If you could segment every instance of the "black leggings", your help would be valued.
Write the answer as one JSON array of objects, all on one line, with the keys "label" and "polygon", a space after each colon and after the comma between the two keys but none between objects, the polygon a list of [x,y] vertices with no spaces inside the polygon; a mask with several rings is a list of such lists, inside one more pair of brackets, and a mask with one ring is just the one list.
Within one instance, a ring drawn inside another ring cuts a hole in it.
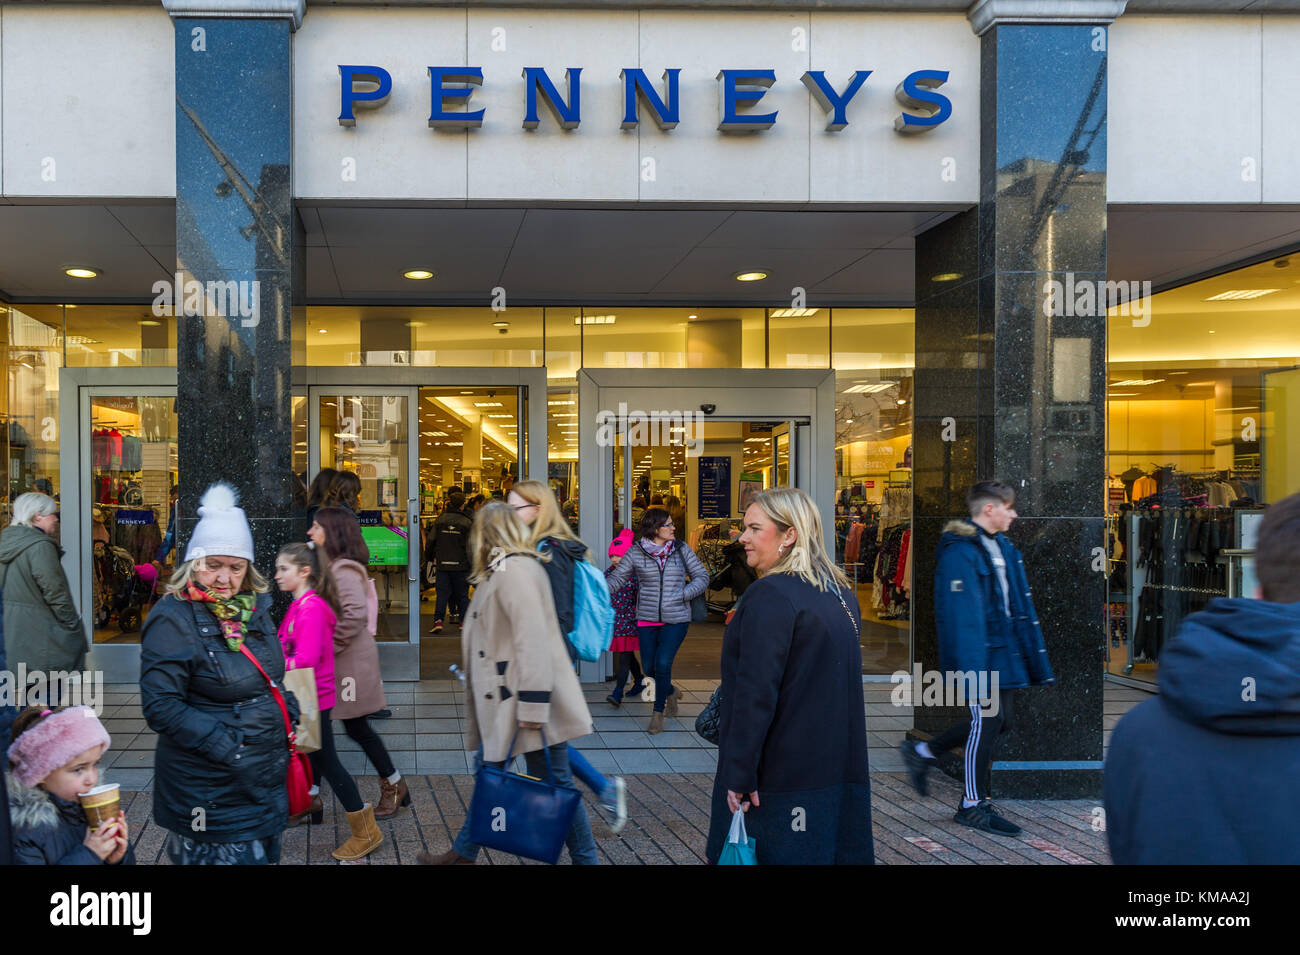
[{"label": "black leggings", "polygon": [[954,724],[930,741],[929,748],[934,755],[966,743],[964,766],[964,797],[972,801],[990,798],[991,770],[995,740],[1012,728],[1014,690],[1002,690],[998,696],[998,713],[992,717],[976,703],[969,703],[971,715],[969,720]]},{"label": "black leggings", "polygon": [[615,654],[616,666],[615,690],[621,692],[625,685],[630,671],[635,683],[641,683],[645,679],[635,651],[620,651]]},{"label": "black leggings", "polygon": [[390,778],[396,771],[391,759],[382,741],[369,724],[368,717],[362,716],[343,720],[346,735],[359,744],[381,777]]},{"label": "black leggings", "polygon": [[318,785],[322,777],[326,779],[347,812],[358,812],[364,807],[357,786],[340,762],[335,747],[330,716],[330,709],[321,711],[321,749],[308,755],[313,771],[314,780]]}]

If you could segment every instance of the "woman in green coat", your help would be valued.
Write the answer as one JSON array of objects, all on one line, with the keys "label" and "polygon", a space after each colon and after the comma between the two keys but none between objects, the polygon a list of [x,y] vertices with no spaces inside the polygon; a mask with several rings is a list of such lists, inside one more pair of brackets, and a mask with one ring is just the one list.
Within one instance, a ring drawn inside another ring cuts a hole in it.
[{"label": "woman in green coat", "polygon": [[69,585],[60,561],[62,551],[57,542],[59,530],[59,505],[50,497],[36,491],[18,496],[13,505],[13,522],[0,532],[0,590],[3,594],[3,618],[6,664],[13,671],[22,662],[29,671],[70,671],[83,669],[87,650],[85,632],[73,601]]}]

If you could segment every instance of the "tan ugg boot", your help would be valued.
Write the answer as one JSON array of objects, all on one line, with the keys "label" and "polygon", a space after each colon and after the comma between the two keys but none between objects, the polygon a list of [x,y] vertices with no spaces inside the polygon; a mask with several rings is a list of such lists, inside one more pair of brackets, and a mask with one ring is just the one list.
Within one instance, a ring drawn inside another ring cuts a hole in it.
[{"label": "tan ugg boot", "polygon": [[383,836],[377,827],[373,806],[367,802],[360,811],[346,814],[351,833],[350,838],[341,846],[332,852],[333,857],[340,861],[349,862],[362,858],[377,849],[383,842]]},{"label": "tan ugg boot", "polygon": [[652,712],[649,724],[646,732],[651,735],[659,734],[663,731],[664,717],[664,712]]}]

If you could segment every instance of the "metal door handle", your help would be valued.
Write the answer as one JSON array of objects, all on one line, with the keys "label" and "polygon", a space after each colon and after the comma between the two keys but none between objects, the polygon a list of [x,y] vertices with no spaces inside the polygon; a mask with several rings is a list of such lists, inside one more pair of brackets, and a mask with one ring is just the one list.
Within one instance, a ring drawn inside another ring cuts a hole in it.
[{"label": "metal door handle", "polygon": [[[407,509],[409,543],[408,556],[408,581],[414,583],[419,581],[419,560],[420,554],[418,545],[419,537],[419,531],[418,498],[408,498]],[[416,505],[415,509],[411,505]]]}]

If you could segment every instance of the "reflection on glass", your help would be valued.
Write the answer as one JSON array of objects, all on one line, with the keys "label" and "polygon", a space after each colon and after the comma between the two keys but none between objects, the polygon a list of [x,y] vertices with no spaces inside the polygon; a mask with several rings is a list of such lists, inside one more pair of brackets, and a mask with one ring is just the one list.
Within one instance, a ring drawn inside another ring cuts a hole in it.
[{"label": "reflection on glass", "polygon": [[543,358],[543,310],[539,308],[512,308],[498,311],[488,308],[362,306],[314,306],[306,308],[306,350],[308,366],[362,366],[385,365],[426,367],[439,366],[517,367],[541,365]]},{"label": "reflection on glass", "polygon": [[380,603],[376,640],[406,642],[410,637],[409,532],[407,525],[407,500],[410,494],[410,476],[408,472],[408,398],[404,395],[338,396],[320,398],[320,432],[321,466],[354,473],[360,481],[358,512],[362,535],[370,551],[369,570]]},{"label": "reflection on glass", "polygon": [[555,387],[553,378],[548,389],[547,429],[548,435],[548,485],[555,494],[563,515],[577,534],[579,524],[578,476],[579,458],[579,427],[578,392],[576,387]]},{"label": "reflection on glass", "polygon": [[90,450],[90,481],[86,506],[90,508],[92,534],[86,545],[92,583],[91,616],[95,643],[139,643],[141,626],[157,596],[159,581],[169,577],[179,560],[174,527],[175,511],[171,493],[177,482],[178,425],[174,397],[92,396],[90,421],[84,438]]}]

